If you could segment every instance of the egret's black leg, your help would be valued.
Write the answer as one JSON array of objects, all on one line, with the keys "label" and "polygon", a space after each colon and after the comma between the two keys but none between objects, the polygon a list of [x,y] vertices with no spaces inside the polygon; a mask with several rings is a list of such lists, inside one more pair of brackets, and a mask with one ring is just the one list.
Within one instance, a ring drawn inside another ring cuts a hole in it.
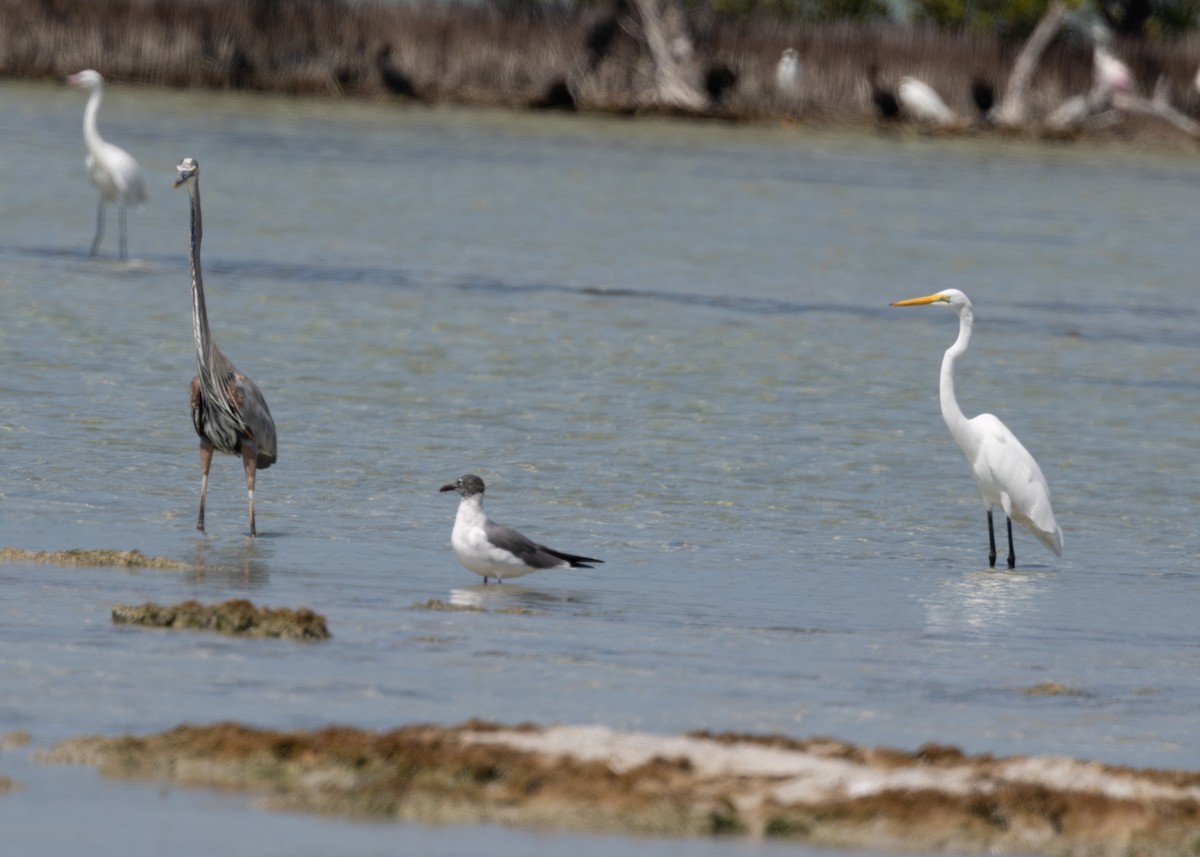
[{"label": "egret's black leg", "polygon": [[989,536],[989,569],[994,567],[997,555],[995,543],[993,521],[993,515],[990,508],[987,513]]},{"label": "egret's black leg", "polygon": [[120,258],[123,260],[127,259],[127,243],[126,220],[126,206],[124,202],[119,202],[119,236]]},{"label": "egret's black leg", "polygon": [[1015,552],[1013,542],[1011,518],[1006,518],[1007,523],[1008,545],[1009,550],[1008,557],[1008,569],[1013,570],[1015,567]]},{"label": "egret's black leg", "polygon": [[96,231],[91,250],[91,255],[94,256],[98,254],[99,249],[104,230],[104,200],[102,196],[97,211],[97,222]]}]

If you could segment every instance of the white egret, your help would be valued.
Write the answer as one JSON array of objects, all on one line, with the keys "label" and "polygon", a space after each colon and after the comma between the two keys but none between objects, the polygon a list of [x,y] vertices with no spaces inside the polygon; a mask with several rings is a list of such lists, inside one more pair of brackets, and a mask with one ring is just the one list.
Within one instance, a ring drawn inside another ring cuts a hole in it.
[{"label": "white egret", "polygon": [[931,86],[911,76],[901,77],[898,88],[898,99],[901,106],[911,117],[919,122],[945,126],[954,124],[957,120],[956,115]]},{"label": "white egret", "polygon": [[973,326],[972,304],[964,293],[956,289],[949,289],[928,296],[894,302],[891,306],[908,306],[946,304],[959,314],[960,328],[956,342],[945,351],[940,374],[940,399],[943,416],[950,431],[968,459],[987,508],[989,536],[989,567],[995,567],[996,552],[992,509],[999,504],[1006,515],[1008,535],[1008,569],[1015,567],[1012,527],[1013,518],[1023,524],[1049,549],[1057,555],[1062,553],[1063,537],[1053,513],[1048,485],[1036,461],[1010,430],[994,415],[985,413],[970,419],[966,418],[955,399],[954,368],[957,360],[968,348]]},{"label": "white egret", "polygon": [[97,254],[104,229],[104,207],[107,202],[117,202],[119,214],[119,236],[120,258],[125,259],[127,255],[126,211],[129,206],[143,203],[146,199],[146,188],[140,167],[134,158],[125,150],[102,139],[97,129],[97,116],[102,97],[104,79],[97,71],[89,69],[67,77],[68,84],[90,90],[90,95],[85,110],[83,128],[84,139],[88,152],[85,162],[92,184],[101,192],[97,216],[97,228],[91,251],[92,256]]},{"label": "white egret", "polygon": [[1108,51],[1106,47],[1101,44],[1096,44],[1094,48],[1093,64],[1094,78],[1094,86],[1098,89],[1102,89],[1117,92],[1129,93],[1133,91],[1133,76],[1128,66]]},{"label": "white egret", "polygon": [[798,51],[792,47],[787,47],[782,53],[776,68],[776,86],[779,93],[786,97],[795,97],[799,92],[801,71]]}]

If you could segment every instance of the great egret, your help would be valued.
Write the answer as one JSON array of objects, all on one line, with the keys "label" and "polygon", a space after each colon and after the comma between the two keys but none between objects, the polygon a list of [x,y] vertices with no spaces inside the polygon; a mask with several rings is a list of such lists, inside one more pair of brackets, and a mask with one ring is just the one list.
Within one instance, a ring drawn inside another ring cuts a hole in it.
[{"label": "great egret", "polygon": [[591,563],[603,563],[602,560],[561,552],[533,542],[515,529],[491,521],[481,507],[486,486],[481,478],[472,474],[467,474],[440,488],[442,492],[456,491],[461,497],[451,537],[453,549],[461,563],[469,570],[483,577],[486,584],[491,576],[502,582],[504,578],[516,578],[546,568],[591,568]]},{"label": "great egret", "polygon": [[103,78],[97,71],[89,69],[67,77],[68,84],[89,90],[90,94],[85,110],[83,128],[84,139],[88,152],[85,162],[92,183],[100,192],[96,232],[91,250],[92,256],[97,254],[103,233],[105,204],[109,202],[117,202],[119,215],[119,247],[121,260],[127,257],[126,211],[129,206],[143,203],[147,199],[144,179],[138,163],[127,151],[102,139],[97,129],[97,116],[103,93]]},{"label": "great egret", "polygon": [[1109,52],[1103,44],[1096,44],[1094,48],[1093,67],[1095,88],[1118,92],[1129,93],[1133,91],[1133,76],[1128,66]]},{"label": "great egret", "polygon": [[795,97],[799,92],[801,71],[798,51],[791,46],[783,50],[776,67],[776,87],[779,93],[786,97]]},{"label": "great egret", "polygon": [[945,103],[935,90],[927,84],[911,76],[906,76],[901,78],[898,88],[898,97],[901,107],[914,119],[919,122],[944,126],[954,124],[957,120],[957,116]]},{"label": "great egret", "polygon": [[269,468],[276,460],[276,429],[264,397],[252,380],[239,372],[217,347],[211,336],[207,316],[200,261],[202,230],[201,204],[198,183],[198,164],[193,158],[183,158],[173,187],[186,186],[189,194],[191,215],[190,240],[190,261],[193,327],[198,374],[192,379],[190,393],[192,423],[199,437],[202,472],[201,495],[197,529],[203,532],[208,475],[214,450],[240,456],[243,462],[249,501],[250,536],[256,536],[254,497],[256,470]]},{"label": "great egret", "polygon": [[999,504],[1006,516],[1008,535],[1008,569],[1016,567],[1011,525],[1013,519],[1023,524],[1049,549],[1057,555],[1062,553],[1063,537],[1052,510],[1048,485],[1036,461],[1016,437],[995,415],[985,413],[968,420],[957,403],[954,386],[954,370],[957,359],[968,349],[973,323],[972,304],[964,293],[956,289],[949,289],[928,296],[894,302],[891,306],[910,306],[944,304],[958,312],[961,327],[956,341],[945,353],[941,366],[940,397],[942,413],[949,430],[966,455],[986,505],[989,535],[989,567],[995,567],[996,552],[992,509]]}]

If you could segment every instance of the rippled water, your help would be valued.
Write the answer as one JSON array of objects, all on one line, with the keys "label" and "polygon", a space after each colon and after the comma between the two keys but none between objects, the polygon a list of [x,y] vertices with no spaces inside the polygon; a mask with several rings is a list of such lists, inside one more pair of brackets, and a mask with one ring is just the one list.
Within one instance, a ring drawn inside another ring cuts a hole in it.
[{"label": "rippled water", "polygon": [[[115,261],[115,217],[100,260],[88,258],[96,199],[82,171],[81,94],[65,88],[4,85],[0,168],[0,544],[40,550],[114,546],[196,562],[193,573],[0,564],[0,730],[29,729],[35,747],[0,754],[0,770],[28,787],[0,799],[0,826],[25,854],[123,854],[129,841],[200,854],[218,826],[244,852],[393,853],[398,842],[421,852],[727,854],[772,852],[769,846],[548,836],[520,831],[363,824],[257,813],[241,798],[100,781],[93,772],[37,765],[29,752],[72,734],[145,731],[229,719],[288,729],[344,722],[374,728],[475,717],[674,732],[701,728],[816,735],[908,748],[939,740],[973,752],[1066,754],[1136,765],[1199,768],[1200,641],[1197,637],[1200,353],[1196,203],[1200,166],[1190,157],[962,140],[882,139],[779,130],[112,89],[101,112],[101,132],[139,157],[152,191],[148,207],[130,216],[130,263]],[[182,155],[201,162],[209,316],[219,345],[265,391],[279,430],[280,462],[258,478],[259,539],[248,539],[240,464],[225,456],[213,462],[206,537],[193,530],[200,476],[186,398],[193,367],[186,260],[187,195],[169,188]],[[976,302],[976,334],[957,384],[964,411],[997,411],[1042,463],[1067,546],[1060,560],[1019,530],[1016,572],[987,571],[984,508],[937,408],[937,367],[957,328],[952,312],[886,305],[955,285]],[[466,471],[484,476],[492,515],[560,548],[606,559],[595,571],[547,572],[485,589],[449,552],[455,501],[436,489]],[[112,603],[236,597],[274,606],[310,606],[328,617],[334,641],[310,646],[112,627]],[[490,613],[444,613],[413,608],[433,598],[483,605]],[[1051,681],[1079,691],[1045,698],[1024,691]]]}]

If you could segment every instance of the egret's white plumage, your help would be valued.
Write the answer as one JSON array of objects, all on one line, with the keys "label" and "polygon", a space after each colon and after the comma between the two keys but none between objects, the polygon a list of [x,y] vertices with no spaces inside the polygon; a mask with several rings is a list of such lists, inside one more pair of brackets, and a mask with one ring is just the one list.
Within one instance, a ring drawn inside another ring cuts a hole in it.
[{"label": "egret's white plumage", "polygon": [[120,255],[123,260],[127,256],[126,213],[128,207],[143,203],[146,199],[146,187],[139,164],[127,151],[102,139],[97,128],[97,117],[103,91],[103,78],[97,71],[89,69],[67,77],[68,84],[83,88],[91,92],[84,113],[83,135],[88,152],[85,162],[92,184],[101,192],[97,217],[97,229],[91,250],[94,256],[98,251],[104,228],[104,205],[110,201],[118,204],[120,233]]},{"label": "egret's white plumage", "polygon": [[946,104],[934,89],[923,81],[910,76],[905,76],[900,79],[897,94],[901,107],[914,119],[920,122],[941,125],[951,125],[957,121],[957,116]]},{"label": "egret's white plumage", "polygon": [[798,51],[794,48],[788,46],[782,53],[776,68],[776,85],[779,92],[785,96],[796,96],[799,92],[801,71]]},{"label": "egret's white plumage", "polygon": [[1102,44],[1096,44],[1094,48],[1093,64],[1094,80],[1095,87],[1116,92],[1129,93],[1133,91],[1133,76],[1128,66],[1116,57]]},{"label": "egret's white plumage", "polygon": [[964,293],[954,288],[928,296],[895,302],[893,306],[944,304],[958,312],[961,328],[956,341],[945,353],[941,367],[940,386],[940,403],[945,422],[967,458],[988,510],[991,565],[995,560],[994,537],[992,533],[992,509],[999,504],[1009,521],[1009,569],[1015,566],[1010,520],[1015,520],[1027,527],[1046,547],[1058,555],[1062,554],[1063,537],[1053,513],[1048,485],[1037,462],[1016,437],[995,415],[985,413],[970,419],[966,418],[957,403],[954,385],[954,370],[957,359],[967,350],[972,332],[973,314],[971,302]]}]

